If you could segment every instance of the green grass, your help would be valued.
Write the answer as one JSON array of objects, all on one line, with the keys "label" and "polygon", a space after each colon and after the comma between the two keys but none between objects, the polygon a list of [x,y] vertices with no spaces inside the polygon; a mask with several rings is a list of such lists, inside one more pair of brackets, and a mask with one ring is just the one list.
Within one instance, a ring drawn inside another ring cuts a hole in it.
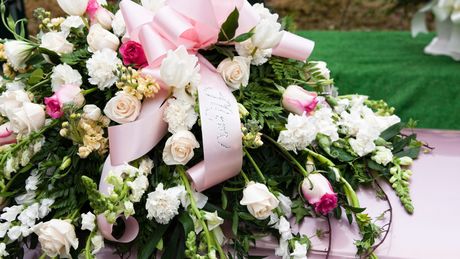
[{"label": "green grass", "polygon": [[357,93],[367,95],[374,99],[383,99],[396,108],[396,113],[405,121],[412,118],[418,121],[418,127],[423,128],[452,129],[460,129],[460,62],[456,62],[447,57],[424,55],[423,48],[433,39],[433,34],[419,36],[415,39],[411,38],[410,32],[347,32],[325,31],[302,31],[301,35],[315,41],[316,46],[310,60],[323,60],[327,62],[341,94],[350,94]]}]

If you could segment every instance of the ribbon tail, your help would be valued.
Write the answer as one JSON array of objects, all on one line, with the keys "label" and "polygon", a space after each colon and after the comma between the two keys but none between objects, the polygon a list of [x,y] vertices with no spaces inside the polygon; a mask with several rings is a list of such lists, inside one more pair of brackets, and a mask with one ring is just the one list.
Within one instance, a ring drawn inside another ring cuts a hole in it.
[{"label": "ribbon tail", "polygon": [[274,48],[272,53],[273,55],[302,61],[306,61],[313,51],[315,44],[313,41],[307,39],[286,31],[285,31],[281,40],[279,44]]},{"label": "ribbon tail", "polygon": [[187,172],[193,183],[194,188],[198,191],[202,191],[227,180],[239,174],[242,164],[242,139],[241,126],[237,103],[235,98],[221,77],[210,63],[203,57],[199,55],[202,82],[198,89],[198,93],[200,109],[200,116],[202,127],[204,157],[203,161],[191,168]]}]

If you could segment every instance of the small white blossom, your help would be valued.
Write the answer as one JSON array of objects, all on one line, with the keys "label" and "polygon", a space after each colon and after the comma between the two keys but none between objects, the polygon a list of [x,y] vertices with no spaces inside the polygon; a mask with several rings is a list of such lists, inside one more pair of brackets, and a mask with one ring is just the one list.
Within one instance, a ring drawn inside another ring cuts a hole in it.
[{"label": "small white blossom", "polygon": [[64,20],[66,21],[62,22],[60,26],[62,31],[67,35],[69,34],[72,28],[76,28],[79,29],[84,27],[85,25],[83,19],[79,16],[69,16]]},{"label": "small white blossom", "polygon": [[325,135],[329,137],[332,142],[339,140],[338,129],[333,119],[333,114],[332,109],[325,107],[321,109],[320,109],[315,112],[313,116],[315,120],[314,123],[317,129],[317,132]]},{"label": "small white blossom", "polygon": [[36,194],[35,191],[29,191],[24,194],[15,197],[15,199],[16,203],[21,205],[24,204],[24,205],[31,204],[35,201]]},{"label": "small white blossom", "polygon": [[38,187],[36,186],[39,184],[40,180],[37,174],[37,171],[33,171],[31,175],[27,178],[25,183],[26,183],[25,187],[26,191],[33,191],[37,190]]},{"label": "small white blossom", "polygon": [[[201,209],[205,206],[208,200],[208,197],[202,193],[200,192],[198,192],[192,191],[194,199],[198,208]],[[190,199],[188,194],[185,190],[184,186],[178,186],[174,188],[179,188],[178,190],[180,193],[180,197],[181,203],[184,208],[187,208],[190,204]]]},{"label": "small white blossom", "polygon": [[120,37],[124,35],[126,32],[126,27],[124,19],[121,11],[120,10],[116,12],[113,20],[112,21],[112,27],[114,34]]},{"label": "small white blossom", "polygon": [[82,213],[81,215],[82,223],[81,228],[82,230],[86,230],[93,231],[96,225],[95,226],[96,217],[92,212],[88,212],[86,213]]},{"label": "small white blossom", "polygon": [[14,81],[13,81],[6,83],[6,88],[9,92],[10,91],[24,90],[26,86],[22,81],[16,80]]},{"label": "small white blossom", "polygon": [[43,218],[47,216],[51,210],[50,206],[53,204],[54,204],[54,199],[44,198],[46,199],[42,199],[40,203],[39,214],[39,218]]},{"label": "small white blossom", "polygon": [[127,218],[128,217],[135,214],[134,206],[132,202],[128,201],[125,201],[123,204],[124,210],[124,214]]},{"label": "small white blossom", "polygon": [[179,193],[175,193],[172,189],[168,189],[164,190],[161,182],[156,188],[154,192],[149,193],[146,203],[146,208],[148,212],[147,218],[150,219],[154,218],[158,223],[163,224],[167,224],[173,218],[178,215],[178,211],[180,204]]},{"label": "small white blossom", "polygon": [[163,117],[164,121],[168,123],[168,128],[169,132],[173,133],[173,134],[179,131],[184,130],[190,130],[195,124],[197,120],[198,116],[194,109],[194,105],[188,102],[181,99],[169,99],[167,102],[168,105],[164,112]]},{"label": "small white blossom", "polygon": [[153,160],[149,159],[151,158],[145,157],[147,158],[142,159],[139,166],[139,172],[140,172],[145,175],[147,175],[151,174],[152,170],[154,166]]},{"label": "small white blossom", "polygon": [[91,240],[91,243],[93,247],[92,254],[93,255],[97,254],[101,249],[105,247],[104,239],[102,235],[98,232]]},{"label": "small white blossom", "polygon": [[115,73],[117,69],[118,65],[121,65],[121,60],[117,57],[117,53],[110,49],[103,49],[94,53],[91,58],[87,61],[86,66],[88,70],[89,82],[93,85],[97,85],[100,90],[103,90],[112,86],[118,79]]},{"label": "small white blossom", "polygon": [[238,55],[251,58],[251,64],[258,66],[263,64],[266,63],[271,56],[272,54],[272,49],[263,49],[255,48],[257,47],[253,44],[251,39],[248,39],[248,40],[238,43],[235,44],[235,48],[238,54]]},{"label": "small white blossom", "polygon": [[292,239],[292,232],[290,224],[285,217],[280,217],[277,227],[281,236],[281,239],[288,240]]},{"label": "small white blossom", "polygon": [[5,257],[9,255],[9,254],[6,250],[6,244],[4,243],[0,243],[0,257]]},{"label": "small white blossom", "polygon": [[307,246],[304,244],[299,243],[301,242],[295,241],[295,247],[294,251],[290,254],[291,258],[296,259],[307,259]]},{"label": "small white blossom", "polygon": [[281,238],[280,241],[279,246],[275,251],[275,255],[282,257],[284,259],[290,259],[290,257],[289,244],[287,240]]},{"label": "small white blossom", "polygon": [[10,229],[11,223],[7,221],[7,222],[0,223],[0,238],[4,238],[8,230]]},{"label": "small white blossom", "polygon": [[34,203],[25,209],[24,209],[18,217],[18,219],[22,224],[23,225],[30,227],[33,227],[35,224],[37,218],[38,220],[39,216],[39,203]]},{"label": "small white blossom", "polygon": [[384,166],[385,166],[390,162],[392,161],[393,157],[393,155],[390,149],[387,148],[382,146],[377,146],[375,152],[375,154],[371,157],[375,162]]},{"label": "small white blossom", "polygon": [[16,206],[6,207],[2,210],[5,211],[0,215],[0,219],[10,222],[14,221],[19,214],[20,213],[21,213],[24,207],[21,205],[14,205]]},{"label": "small white blossom", "polygon": [[144,175],[140,175],[133,181],[128,181],[127,184],[131,189],[130,201],[134,202],[139,202],[149,185],[148,178]]},{"label": "small white blossom", "polygon": [[265,7],[263,3],[257,3],[252,6],[252,7],[259,15],[261,19],[267,19],[271,21],[276,22],[277,21],[279,17],[278,14],[275,14],[271,13],[269,9]]},{"label": "small white blossom", "polygon": [[198,63],[198,58],[194,55],[188,54],[186,48],[181,44],[175,51],[169,50],[166,57],[164,58],[160,67],[160,71],[161,79],[169,86],[180,89],[185,88],[189,84],[196,84],[200,79],[200,73],[199,75],[200,66]]},{"label": "small white blossom", "polygon": [[74,45],[68,41],[66,40],[67,36],[65,32],[58,32],[52,31],[46,33],[42,35],[41,39],[41,43],[40,47],[45,48],[54,52],[55,52],[60,55],[69,53],[73,52],[74,48]]},{"label": "small white blossom", "polygon": [[13,241],[17,240],[21,235],[22,234],[22,230],[21,226],[14,226],[10,228],[7,235],[8,235],[9,239],[11,239]]},{"label": "small white blossom", "polygon": [[280,202],[279,207],[280,205],[280,207],[284,213],[284,215],[288,218],[290,218],[292,216],[292,212],[291,205],[292,207],[292,202],[290,198],[286,196],[281,193],[279,193],[277,197],[277,198]]}]

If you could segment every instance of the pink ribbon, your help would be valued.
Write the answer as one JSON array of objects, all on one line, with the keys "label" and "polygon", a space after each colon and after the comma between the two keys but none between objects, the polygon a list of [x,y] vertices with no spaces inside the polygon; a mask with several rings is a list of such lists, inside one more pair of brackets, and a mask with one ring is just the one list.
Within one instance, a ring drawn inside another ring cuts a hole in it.
[{"label": "pink ribbon", "polygon": [[[110,154],[104,166],[99,188],[103,192],[108,192],[110,187],[105,182],[108,172],[120,165],[138,159],[150,151],[163,138],[167,131],[167,126],[163,119],[164,102],[167,98],[169,92],[159,76],[159,67],[167,52],[183,45],[192,54],[196,54],[199,59],[201,79],[198,92],[203,140],[204,160],[191,168],[187,172],[197,191],[202,191],[237,175],[242,167],[242,136],[238,108],[236,100],[215,68],[203,57],[196,52],[217,43],[220,27],[235,8],[239,9],[239,26],[236,33],[237,35],[250,31],[261,19],[246,0],[168,0],[166,5],[154,13],[129,0],[123,0],[120,5],[130,40],[140,42],[148,59],[149,67],[142,71],[158,79],[163,89],[154,98],[144,101],[139,118],[134,122],[109,128]],[[301,60],[306,60],[313,48],[314,42],[285,31],[279,46],[273,49],[274,55]],[[125,219],[128,228],[122,237],[116,240],[111,234],[112,227],[101,214],[98,218],[98,225],[104,237],[110,240],[120,242],[130,242],[138,235],[138,225],[134,218]]]}]

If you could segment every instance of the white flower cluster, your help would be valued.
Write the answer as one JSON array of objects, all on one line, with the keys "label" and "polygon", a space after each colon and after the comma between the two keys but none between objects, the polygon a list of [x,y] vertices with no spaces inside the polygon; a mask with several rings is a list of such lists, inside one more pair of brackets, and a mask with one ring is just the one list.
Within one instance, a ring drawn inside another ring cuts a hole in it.
[{"label": "white flower cluster", "polygon": [[29,199],[21,201],[16,198],[16,202],[19,204],[9,207],[5,207],[0,217],[3,221],[0,225],[0,238],[5,238],[6,235],[10,240],[14,241],[21,237],[27,237],[33,232],[37,221],[46,217],[51,210],[50,207],[54,202],[54,200],[46,198],[39,201],[35,201],[35,191],[39,180],[35,174],[33,174],[27,179],[26,184],[27,184],[26,189],[29,194]]},{"label": "white flower cluster", "polygon": [[78,87],[82,85],[82,77],[78,71],[79,70],[72,69],[72,67],[66,64],[59,64],[53,68],[53,72],[51,76],[51,84],[53,92],[57,92],[63,85],[73,85],[78,86]]},{"label": "white flower cluster", "polygon": [[253,65],[261,65],[267,62],[272,53],[272,48],[276,47],[282,39],[283,33],[281,30],[281,24],[277,23],[278,18],[278,14],[273,14],[262,4],[256,4],[251,8],[260,16],[260,20],[254,29],[254,33],[251,38],[235,45],[237,53],[241,56],[250,58]]},{"label": "white flower cluster", "polygon": [[348,100],[342,100],[338,107],[335,110],[340,113],[340,118],[338,124],[344,132],[346,134],[356,138],[350,138],[349,142],[353,150],[360,156],[364,156],[374,151],[376,148],[374,141],[378,139],[381,133],[389,127],[400,122],[400,118],[395,115],[387,116],[380,116],[376,114],[367,106],[363,102],[368,98],[364,96],[355,96]]},{"label": "white flower cluster", "polygon": [[118,78],[115,72],[117,71],[117,67],[122,64],[121,60],[117,57],[117,53],[113,50],[108,48],[104,48],[104,49],[96,51],[92,56],[86,63],[86,66],[88,70],[89,82],[94,85],[97,85],[100,90],[104,90],[114,85]]},{"label": "white flower cluster", "polygon": [[[81,216],[82,222],[81,229],[84,230],[88,230],[92,232],[95,230],[96,226],[96,216],[92,213],[90,212],[86,212],[88,213],[82,213]],[[97,253],[103,248],[105,247],[104,240],[103,236],[102,235],[98,230],[93,237],[91,239],[92,249],[91,254],[95,255]]]},{"label": "white flower cluster", "polygon": [[6,161],[3,171],[4,174],[7,179],[11,177],[11,173],[16,172],[20,167],[24,167],[25,166],[29,163],[31,158],[40,151],[42,147],[45,142],[45,138],[43,137],[38,139],[31,143],[30,144],[29,146],[19,150],[14,156],[9,156]]},{"label": "white flower cluster", "polygon": [[279,143],[288,150],[293,151],[301,151],[308,147],[316,138],[319,133],[328,136],[332,142],[339,140],[338,129],[333,117],[333,111],[329,107],[325,106],[315,111],[313,115],[309,116],[305,114],[301,115],[290,114],[288,118],[288,122],[286,125],[286,130],[281,131],[278,140]]}]

